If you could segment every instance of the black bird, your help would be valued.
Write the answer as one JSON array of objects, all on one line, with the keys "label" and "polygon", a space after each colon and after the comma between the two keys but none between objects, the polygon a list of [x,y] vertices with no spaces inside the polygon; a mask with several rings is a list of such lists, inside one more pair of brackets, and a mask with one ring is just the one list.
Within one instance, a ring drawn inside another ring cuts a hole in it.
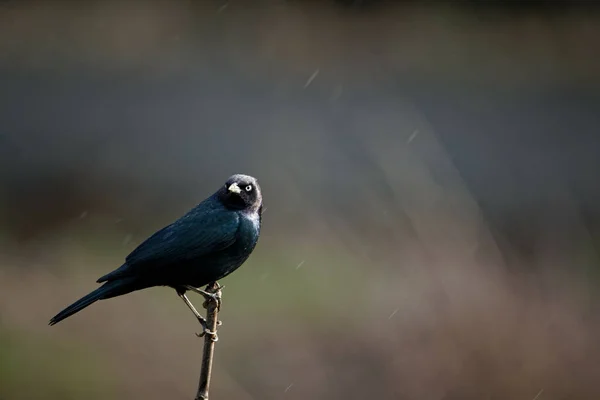
[{"label": "black bird", "polygon": [[98,279],[103,285],[66,308],[51,319],[49,324],[53,325],[70,316],[99,300],[107,299],[154,286],[168,286],[174,288],[199,321],[205,321],[184,293],[188,290],[211,296],[198,288],[221,279],[239,268],[248,258],[258,242],[261,224],[262,204],[262,195],[257,180],[250,176],[237,174],[231,176],[221,188],[176,221],[153,234],[127,256],[122,266]]}]

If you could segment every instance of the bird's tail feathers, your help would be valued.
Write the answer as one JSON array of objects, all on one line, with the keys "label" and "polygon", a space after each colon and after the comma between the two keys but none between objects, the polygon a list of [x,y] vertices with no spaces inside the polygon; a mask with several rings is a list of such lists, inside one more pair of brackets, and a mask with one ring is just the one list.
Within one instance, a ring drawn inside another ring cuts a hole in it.
[{"label": "bird's tail feathers", "polygon": [[123,279],[108,282],[75,302],[60,312],[50,320],[49,325],[54,325],[59,322],[78,312],[99,300],[106,299],[128,293],[135,290],[131,279]]}]

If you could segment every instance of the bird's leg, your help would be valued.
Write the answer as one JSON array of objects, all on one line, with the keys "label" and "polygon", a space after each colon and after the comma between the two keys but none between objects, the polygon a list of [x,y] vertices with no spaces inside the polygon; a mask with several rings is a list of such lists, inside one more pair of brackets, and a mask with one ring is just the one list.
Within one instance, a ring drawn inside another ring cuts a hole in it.
[{"label": "bird's leg", "polygon": [[206,323],[206,319],[199,313],[191,302],[184,293],[178,293],[179,296],[193,313],[196,318],[202,323]]},{"label": "bird's leg", "polygon": [[185,286],[186,289],[201,295],[205,298],[205,303],[203,304],[204,308],[207,308],[208,304],[207,302],[212,300],[216,302],[217,306],[217,311],[220,311],[221,303],[221,299],[220,290],[225,286],[221,286],[215,282],[217,289],[215,293],[210,293],[204,290],[196,288],[192,286]]},{"label": "bird's leg", "polygon": [[211,331],[208,329],[206,319],[199,313],[191,302],[183,292],[177,291],[179,296],[193,313],[198,320],[202,327],[202,333],[196,334],[199,338],[205,335],[211,335],[213,342],[218,340],[216,333]]}]

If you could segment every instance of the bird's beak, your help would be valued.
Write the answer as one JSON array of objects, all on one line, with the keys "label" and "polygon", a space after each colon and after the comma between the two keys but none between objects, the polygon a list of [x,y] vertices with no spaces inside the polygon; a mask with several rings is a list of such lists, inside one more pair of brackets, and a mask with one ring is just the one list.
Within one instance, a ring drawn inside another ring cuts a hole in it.
[{"label": "bird's beak", "polygon": [[228,189],[230,192],[237,193],[237,194],[241,193],[241,189],[239,187],[237,183],[234,183],[230,185]]}]

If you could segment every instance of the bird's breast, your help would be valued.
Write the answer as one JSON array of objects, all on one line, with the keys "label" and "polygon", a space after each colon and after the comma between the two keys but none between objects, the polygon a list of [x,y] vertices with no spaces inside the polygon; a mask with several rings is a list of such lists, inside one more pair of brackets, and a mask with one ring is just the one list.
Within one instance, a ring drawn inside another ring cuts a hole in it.
[{"label": "bird's breast", "polygon": [[259,213],[250,213],[252,214],[247,214],[244,216],[250,223],[255,231],[258,232],[260,231],[260,218],[258,214]]},{"label": "bird's breast", "polygon": [[243,245],[246,250],[252,251],[258,240],[260,233],[260,221],[259,217],[257,213],[253,213],[251,214],[242,214],[240,227],[238,233],[238,242]]}]

